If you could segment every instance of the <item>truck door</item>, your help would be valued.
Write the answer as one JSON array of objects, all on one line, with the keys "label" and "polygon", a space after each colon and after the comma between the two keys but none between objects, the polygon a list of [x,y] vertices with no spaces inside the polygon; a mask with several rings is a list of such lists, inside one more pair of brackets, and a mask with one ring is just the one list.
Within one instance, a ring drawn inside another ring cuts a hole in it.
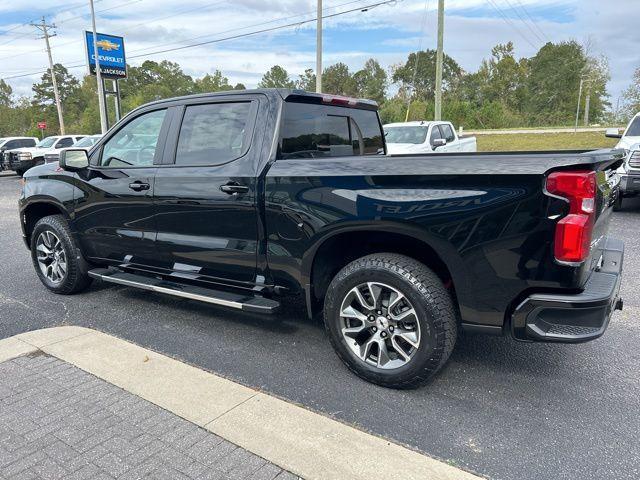
[{"label": "truck door", "polygon": [[74,192],[74,228],[79,234],[83,250],[89,257],[110,260],[114,262],[144,265],[153,265],[157,256],[155,248],[156,229],[154,215],[153,192],[156,167],[153,161],[158,161],[162,156],[169,115],[166,108],[158,108],[133,117],[109,136],[99,150],[92,154],[90,169],[78,173],[79,181]]},{"label": "truck door", "polygon": [[256,273],[258,236],[257,185],[257,165],[264,135],[255,135],[260,141],[253,142],[256,118],[261,100],[256,96],[230,96],[196,100],[183,106],[172,127],[168,140],[173,146],[165,151],[165,158],[156,175],[154,197],[158,230],[157,245],[161,265],[174,274],[185,278],[194,277],[206,280],[236,283],[254,283]]},{"label": "truck door", "polygon": [[440,128],[443,136],[447,141],[447,145],[445,146],[446,152],[456,152],[460,151],[460,143],[456,141],[456,136],[451,125],[445,123],[440,125]]}]

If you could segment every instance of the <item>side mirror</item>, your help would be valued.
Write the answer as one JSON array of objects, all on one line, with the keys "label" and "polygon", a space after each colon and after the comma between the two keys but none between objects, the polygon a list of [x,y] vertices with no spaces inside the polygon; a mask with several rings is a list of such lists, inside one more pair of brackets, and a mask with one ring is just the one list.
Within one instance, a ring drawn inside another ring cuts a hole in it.
[{"label": "side mirror", "polygon": [[445,146],[447,143],[446,139],[440,138],[441,139],[437,139],[433,140],[432,145],[433,148],[435,149]]},{"label": "side mirror", "polygon": [[82,149],[69,149],[63,150],[60,154],[59,165],[62,169],[73,172],[74,171],[78,171],[87,168],[89,164],[88,156],[86,151]]},{"label": "side mirror", "polygon": [[616,128],[608,128],[610,129],[606,129],[605,135],[607,138],[611,138],[620,139],[624,136],[618,132],[620,131]]}]

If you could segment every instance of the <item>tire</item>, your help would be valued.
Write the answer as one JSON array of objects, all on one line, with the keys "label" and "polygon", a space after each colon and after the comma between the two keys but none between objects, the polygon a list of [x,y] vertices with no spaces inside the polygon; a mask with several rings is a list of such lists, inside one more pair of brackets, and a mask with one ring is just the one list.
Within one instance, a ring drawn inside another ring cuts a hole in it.
[{"label": "tire", "polygon": [[613,207],[613,211],[618,211],[622,210],[623,196],[621,192],[620,193],[619,191],[618,196],[615,201]]},{"label": "tire", "polygon": [[[451,297],[436,274],[420,262],[406,256],[389,253],[381,253],[362,257],[345,266],[334,278],[328,288],[324,304],[324,322],[331,342],[338,355],[351,371],[365,380],[385,387],[400,389],[414,388],[428,381],[447,361],[455,345],[457,334],[457,315]],[[378,299],[374,309],[364,307],[359,298],[363,298],[370,307],[377,293]],[[395,302],[398,293],[404,295],[404,299]],[[405,321],[395,322],[409,311]],[[366,346],[373,342],[368,356]],[[367,321],[361,319],[363,312]]]},{"label": "tire", "polygon": [[18,176],[21,177],[24,175],[24,170],[18,169],[15,170],[15,171]]},{"label": "tire", "polygon": [[[68,295],[83,291],[91,284],[92,280],[88,273],[88,266],[82,255],[81,251],[75,246],[67,223],[63,216],[59,215],[43,217],[36,224],[31,235],[31,255],[35,270],[43,285],[56,294]],[[48,277],[48,273],[55,268],[48,269],[46,265],[55,265],[54,260],[58,261],[60,267]],[[47,256],[46,260],[41,263],[39,259]],[[46,255],[47,250],[53,253]]]}]

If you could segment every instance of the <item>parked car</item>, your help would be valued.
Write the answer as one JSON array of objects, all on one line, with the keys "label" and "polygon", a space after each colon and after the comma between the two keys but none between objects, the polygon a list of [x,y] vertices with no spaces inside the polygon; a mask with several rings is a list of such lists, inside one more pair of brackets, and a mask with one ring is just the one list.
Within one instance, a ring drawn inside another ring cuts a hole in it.
[{"label": "parked car", "polygon": [[615,192],[605,177],[623,161],[622,152],[607,150],[585,153],[447,154],[407,155],[389,161],[376,103],[294,90],[248,90],[166,99],[137,108],[112,128],[89,154],[83,149],[66,149],[59,162],[30,169],[25,175],[19,203],[20,221],[38,278],[53,293],[70,294],[84,290],[95,279],[260,314],[273,313],[292,296],[304,297],[310,318],[322,312],[327,333],[341,360],[360,377],[388,387],[406,388],[427,380],[447,362],[459,330],[509,335],[521,341],[573,343],[591,340],[603,335],[614,309],[623,307],[619,297],[624,245],[606,234]]},{"label": "parked car", "polygon": [[84,137],[84,135],[66,135],[62,136],[50,136],[45,138],[36,145],[32,147],[17,148],[7,152],[3,162],[5,169],[16,171],[17,174],[22,176],[26,170],[34,166],[44,164],[45,162],[45,155],[48,153],[58,153],[61,149],[70,147],[76,142]]},{"label": "parked car", "polygon": [[451,122],[435,121],[416,121],[412,122],[384,124],[384,130],[388,153],[393,155],[398,154],[407,154],[430,153],[475,152],[477,151],[476,137],[459,137]]},{"label": "parked car", "polygon": [[7,152],[13,149],[24,147],[32,147],[36,145],[38,141],[36,137],[4,137],[0,139],[0,170],[5,170],[5,164],[4,160],[6,152]]},{"label": "parked car", "polygon": [[622,133],[616,128],[611,128],[607,129],[605,135],[609,138],[619,139],[619,141],[615,148],[625,149],[628,150],[633,146],[640,143],[640,111],[631,120]]},{"label": "parked car", "polygon": [[[81,148],[89,151],[91,148],[102,136],[100,133],[96,135],[91,135],[83,137],[72,145],[70,148]],[[62,149],[58,151],[54,151],[45,154],[44,159],[44,163],[49,163],[58,162],[60,154]]]},{"label": "parked car", "polygon": [[637,113],[632,119],[622,134],[620,134],[618,129],[607,129],[606,136],[610,138],[617,138],[619,141],[615,148],[624,149],[626,156],[625,161],[622,166],[618,169],[618,176],[620,180],[620,193],[617,198],[614,209],[618,210],[622,208],[623,199],[626,197],[632,197],[640,194],[640,113]]}]

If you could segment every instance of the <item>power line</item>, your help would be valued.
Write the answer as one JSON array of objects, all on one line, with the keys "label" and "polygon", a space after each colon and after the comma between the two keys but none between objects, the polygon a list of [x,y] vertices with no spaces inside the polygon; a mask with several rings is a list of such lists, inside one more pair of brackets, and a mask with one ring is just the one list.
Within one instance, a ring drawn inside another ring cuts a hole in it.
[{"label": "power line", "polygon": [[[138,58],[185,49],[242,38],[262,33],[266,33],[277,30],[301,25],[315,21],[316,17],[308,19],[286,24],[236,35],[173,48],[156,51],[135,55],[129,55],[128,59]],[[335,17],[361,10],[374,8],[378,6],[389,4],[395,4],[398,0],[385,0],[372,4],[361,6],[348,10],[331,14],[323,15],[323,19]],[[272,23],[290,18],[294,18],[310,14],[305,13],[273,20],[243,27],[241,27],[217,33],[217,35],[230,32]],[[31,76],[46,72],[46,71],[39,70],[3,77],[6,80]],[[64,67],[69,68],[74,68],[86,66],[86,60],[71,62]],[[171,45],[177,42],[171,42],[141,49],[136,51],[147,50],[160,47],[164,45]],[[364,0],[354,0],[330,8],[338,8],[341,6],[362,2]],[[211,36],[211,34],[195,37],[181,41],[183,42]]]},{"label": "power line", "polygon": [[511,9],[518,17],[522,22],[537,39],[543,44],[545,43],[543,38],[539,35],[537,31],[533,29],[529,23],[527,21],[514,6],[509,0],[505,0]]},{"label": "power line", "polygon": [[547,41],[550,41],[549,37],[546,34],[537,23],[530,14],[528,10],[525,6],[526,5],[522,4],[520,0],[514,0],[516,1],[518,5],[529,19],[534,26],[542,35]]},{"label": "power line", "polygon": [[489,2],[496,11],[500,14],[504,21],[508,24],[528,43],[535,49],[537,49],[536,45],[533,44],[530,40],[515,24],[510,18],[506,16],[506,15],[493,0],[489,0]]}]

